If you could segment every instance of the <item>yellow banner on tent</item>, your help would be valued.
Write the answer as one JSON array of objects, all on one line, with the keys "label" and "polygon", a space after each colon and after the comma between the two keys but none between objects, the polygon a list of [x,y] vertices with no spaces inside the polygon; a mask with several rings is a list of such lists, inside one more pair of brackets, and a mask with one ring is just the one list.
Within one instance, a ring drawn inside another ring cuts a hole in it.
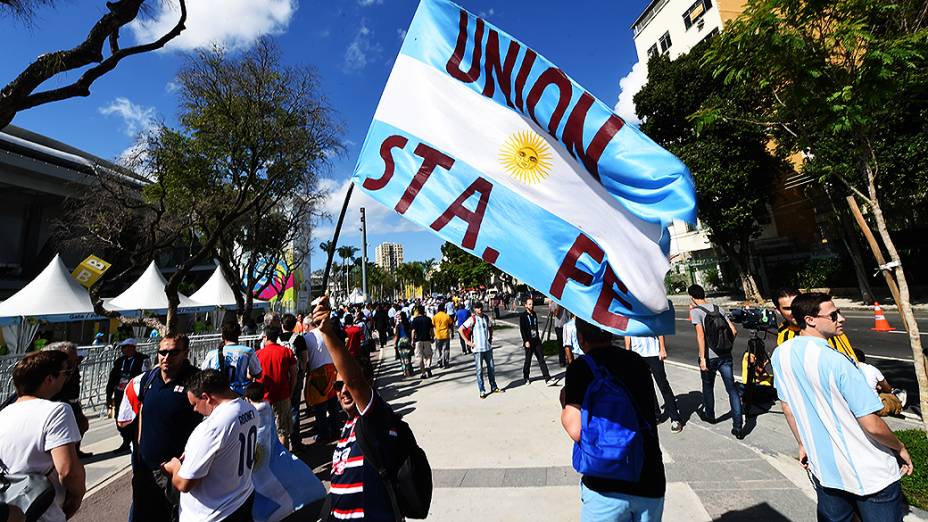
[{"label": "yellow banner on tent", "polygon": [[71,275],[84,287],[89,288],[93,286],[111,266],[111,264],[91,254],[77,266]]}]

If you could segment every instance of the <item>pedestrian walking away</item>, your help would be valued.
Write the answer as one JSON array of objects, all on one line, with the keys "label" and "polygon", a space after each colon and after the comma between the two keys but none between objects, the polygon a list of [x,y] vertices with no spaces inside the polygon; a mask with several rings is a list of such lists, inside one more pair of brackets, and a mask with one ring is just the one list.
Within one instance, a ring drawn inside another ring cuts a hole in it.
[{"label": "pedestrian walking away", "polygon": [[[552,300],[549,305],[549,315],[552,319],[554,323],[554,329],[557,341],[557,345],[561,348],[564,344],[564,337],[563,333],[565,324],[569,319],[567,310]],[[559,365],[564,368],[568,363],[565,352],[562,349],[558,354]]]},{"label": "pedestrian walking away", "polygon": [[[463,302],[459,302],[454,315],[455,317],[456,328],[459,329],[471,315],[470,311],[464,307]],[[465,355],[471,353],[471,350],[464,338],[459,336],[462,353]]]},{"label": "pedestrian walking away", "polygon": [[683,430],[682,418],[678,410],[676,399],[673,391],[667,379],[664,365],[667,355],[664,336],[651,336],[645,337],[625,336],[625,347],[641,356],[649,368],[656,384],[662,395],[665,410],[671,421],[671,431],[676,434]]},{"label": "pedestrian walking away", "polygon": [[666,483],[665,473],[656,425],[657,402],[648,366],[636,352],[614,348],[612,334],[577,317],[576,324],[578,341],[583,352],[567,369],[565,386],[561,393],[561,424],[574,443],[573,466],[582,476],[580,488],[582,522],[623,521],[658,522],[662,519]]},{"label": "pedestrian walking away", "polygon": [[[62,522],[74,516],[80,507],[85,493],[85,470],[77,455],[77,445],[82,438],[72,409],[67,403],[49,400],[61,391],[70,377],[71,369],[67,354],[61,351],[42,351],[25,355],[14,368],[12,378],[17,395],[17,401],[0,410],[0,470],[5,474],[23,474],[46,475],[55,490],[55,499],[38,520],[42,522]],[[15,511],[26,511],[29,506],[19,506]]]},{"label": "pedestrian walking away", "polygon": [[255,466],[258,424],[257,414],[254,407],[231,390],[227,376],[222,371],[209,369],[192,376],[187,383],[187,396],[190,406],[205,419],[192,432],[184,448],[183,462],[177,456],[162,465],[162,469],[171,479],[173,486],[180,491],[179,522],[251,522],[254,497],[252,471]]},{"label": "pedestrian walking away", "polygon": [[450,368],[450,346],[454,320],[450,315],[446,313],[444,307],[440,305],[439,309],[433,317],[432,322],[434,328],[435,340],[435,348],[438,358],[438,366],[441,368]]},{"label": "pedestrian walking away", "polygon": [[254,349],[238,343],[241,332],[238,322],[230,321],[224,323],[221,327],[221,343],[219,347],[208,352],[201,365],[201,369],[215,369],[223,371],[228,377],[231,389],[240,395],[244,392],[245,387],[255,379],[261,376],[261,366]]},{"label": "pedestrian walking away", "polygon": [[792,314],[800,330],[800,334],[783,343],[771,356],[777,391],[787,423],[799,446],[799,462],[809,472],[817,497],[817,516],[820,521],[851,521],[856,514],[862,522],[899,522],[903,516],[903,501],[900,483],[900,475],[912,475],[913,465],[909,452],[877,414],[884,407],[882,402],[852,359],[829,347],[827,340],[843,333],[845,319],[828,294],[814,292],[796,296],[791,302]]},{"label": "pedestrian walking away", "polygon": [[[300,424],[300,406],[304,392],[304,386],[308,357],[307,344],[305,338],[297,332],[297,318],[292,314],[285,314],[282,318],[281,323],[283,330],[278,341],[291,350],[296,358],[297,368],[296,378],[292,388],[290,403],[291,426],[290,445],[294,451],[302,449],[303,445]],[[299,330],[303,330],[301,324]]]},{"label": "pedestrian walking away", "polygon": [[422,378],[432,377],[431,364],[433,352],[432,344],[432,340],[434,336],[434,328],[432,320],[426,314],[423,305],[418,305],[415,309],[415,316],[412,321],[412,343],[415,349],[416,357],[419,362],[419,367],[420,373]]},{"label": "pedestrian walking away", "polygon": [[201,415],[193,410],[187,396],[184,384],[195,374],[199,372],[188,360],[189,340],[185,335],[170,335],[161,339],[159,343],[157,367],[136,377],[127,388],[117,419],[120,426],[124,426],[139,418],[139,439],[132,452],[132,504],[130,510],[130,519],[134,522],[174,522],[178,520],[179,492],[173,485],[170,478],[161,468],[162,464],[182,455],[189,436],[202,419]]},{"label": "pedestrian walking away", "polygon": [[279,338],[282,333],[280,326],[265,326],[263,346],[257,353],[258,358],[262,368],[262,373],[258,381],[265,387],[265,400],[269,402],[274,410],[278,433],[281,442],[286,448],[290,449],[290,439],[292,432],[290,401],[296,382],[298,366],[296,358],[290,349],[278,343]]},{"label": "pedestrian walking away", "polygon": [[737,331],[735,327],[718,306],[710,303],[706,300],[705,290],[699,285],[692,285],[688,289],[692,304],[691,321],[695,328],[698,351],[698,362],[701,372],[703,407],[702,418],[709,423],[716,423],[714,396],[715,374],[720,375],[729,398],[733,426],[732,434],[741,440],[744,436],[741,398],[734,380],[732,350]]},{"label": "pedestrian walking away", "polygon": [[492,344],[492,331],[493,325],[491,319],[483,313],[482,304],[478,302],[473,305],[474,313],[459,327],[459,334],[474,355],[477,386],[481,399],[485,398],[489,395],[486,391],[483,380],[483,371],[485,367],[490,386],[490,393],[501,392],[495,380],[495,373]]},{"label": "pedestrian walking away", "polygon": [[[151,364],[149,356],[137,351],[137,341],[133,338],[127,338],[118,343],[118,347],[121,349],[122,355],[116,359],[110,372],[106,388],[106,404],[108,409],[112,409],[114,420],[122,402],[126,388],[133,378],[151,370]],[[137,440],[138,421],[134,421],[126,427],[116,427],[122,438],[122,443],[114,452],[121,452],[130,450],[132,441]]]},{"label": "pedestrian walking away", "polygon": [[531,360],[533,355],[538,362],[540,369],[546,384],[553,385],[557,384],[550,376],[544,357],[541,340],[538,329],[538,321],[537,316],[534,310],[534,300],[528,297],[525,302],[525,309],[520,315],[520,331],[524,350],[523,377],[525,384],[530,383],[530,376]]}]

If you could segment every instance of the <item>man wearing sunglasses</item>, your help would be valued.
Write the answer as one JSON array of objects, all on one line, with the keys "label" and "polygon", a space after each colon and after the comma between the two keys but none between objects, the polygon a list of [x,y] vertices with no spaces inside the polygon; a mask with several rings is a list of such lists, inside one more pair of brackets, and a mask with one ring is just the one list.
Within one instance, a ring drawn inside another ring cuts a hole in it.
[{"label": "man wearing sunglasses", "polygon": [[[785,320],[779,327],[777,338],[777,346],[798,335],[799,335],[800,329],[792,313],[792,302],[796,296],[800,294],[799,290],[794,288],[782,288],[777,293],[774,299],[774,304],[777,310]],[[827,340],[829,346],[843,354],[857,361],[856,355],[846,334],[842,333]]]},{"label": "man wearing sunglasses", "polygon": [[[323,509],[322,520],[361,519],[367,521],[394,522],[395,518],[385,485],[374,466],[366,458],[356,435],[356,427],[363,423],[364,434],[375,439],[383,460],[396,456],[397,430],[393,422],[396,417],[388,405],[372,388],[356,360],[349,352],[337,331],[336,319],[331,319],[328,301],[324,296],[313,312],[313,319],[338,373],[334,386],[339,403],[348,417],[333,455],[329,496]],[[388,469],[393,463],[383,462]]]},{"label": "man wearing sunglasses", "polygon": [[117,419],[118,426],[125,426],[139,417],[139,440],[133,449],[132,460],[133,475],[132,479],[133,495],[130,519],[134,522],[176,522],[178,518],[179,492],[171,483],[171,477],[162,470],[162,464],[182,455],[189,436],[201,421],[203,417],[191,408],[186,391],[186,381],[200,371],[188,361],[189,339],[184,335],[170,335],[161,339],[157,355],[157,367],[136,377],[127,388]]},{"label": "man wearing sunglasses", "polygon": [[877,414],[884,406],[852,360],[829,346],[827,340],[843,333],[845,319],[827,294],[814,292],[796,296],[791,303],[792,315],[801,329],[800,334],[782,344],[773,352],[772,363],[778,395],[788,424],[799,445],[799,462],[809,471],[818,499],[818,521],[850,521],[856,512],[862,521],[902,521],[903,509],[900,485],[900,474],[911,475],[913,467],[908,451]]}]

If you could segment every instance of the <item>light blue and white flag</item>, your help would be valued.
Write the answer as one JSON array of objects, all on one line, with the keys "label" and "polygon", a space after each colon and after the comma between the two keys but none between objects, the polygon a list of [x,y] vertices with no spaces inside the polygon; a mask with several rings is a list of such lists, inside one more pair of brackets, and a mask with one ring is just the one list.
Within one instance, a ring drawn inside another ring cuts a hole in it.
[{"label": "light blue and white flag", "polygon": [[666,227],[674,218],[695,223],[694,183],[684,164],[620,118],[543,57],[490,24],[445,0],[422,0],[416,12],[373,119],[354,173],[354,182],[376,200],[548,295],[583,319],[597,323],[617,333],[640,335],[674,332],[674,317],[664,289],[669,239]]}]

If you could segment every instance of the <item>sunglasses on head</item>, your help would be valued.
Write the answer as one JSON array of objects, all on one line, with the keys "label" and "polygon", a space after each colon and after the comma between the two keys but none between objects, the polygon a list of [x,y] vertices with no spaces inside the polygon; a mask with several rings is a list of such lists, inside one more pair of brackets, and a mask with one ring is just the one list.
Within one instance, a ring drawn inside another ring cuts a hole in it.
[{"label": "sunglasses on head", "polygon": [[160,350],[157,352],[160,356],[167,357],[171,357],[179,354],[183,352],[185,350],[179,349],[173,349],[169,350]]}]

